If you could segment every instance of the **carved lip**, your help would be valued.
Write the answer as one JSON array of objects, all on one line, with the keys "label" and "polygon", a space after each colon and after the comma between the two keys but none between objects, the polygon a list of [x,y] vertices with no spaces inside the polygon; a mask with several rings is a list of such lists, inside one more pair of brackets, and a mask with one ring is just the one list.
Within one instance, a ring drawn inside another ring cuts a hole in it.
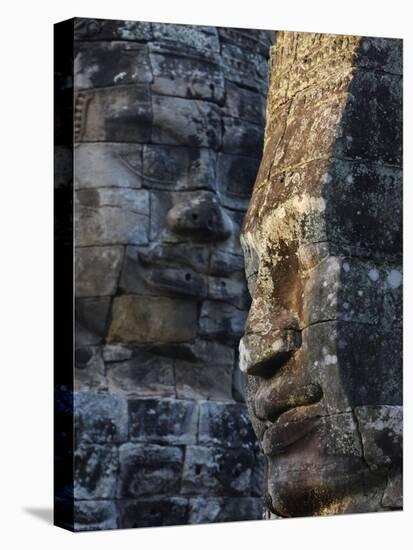
[{"label": "carved lip", "polygon": [[314,405],[304,406],[291,409],[280,415],[277,420],[273,423],[268,422],[268,426],[262,437],[262,445],[264,453],[268,456],[276,455],[283,452],[314,430],[319,426],[321,418],[318,404]]}]

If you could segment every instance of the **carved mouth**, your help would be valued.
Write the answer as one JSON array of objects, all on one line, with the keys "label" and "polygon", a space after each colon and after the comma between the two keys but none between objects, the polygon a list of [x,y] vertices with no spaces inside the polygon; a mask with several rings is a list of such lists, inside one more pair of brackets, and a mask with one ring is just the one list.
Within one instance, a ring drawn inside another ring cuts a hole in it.
[{"label": "carved mouth", "polygon": [[312,432],[319,426],[321,418],[319,404],[303,406],[290,409],[279,416],[275,422],[267,422],[267,427],[262,436],[262,446],[264,454],[268,456],[272,456],[283,452]]}]

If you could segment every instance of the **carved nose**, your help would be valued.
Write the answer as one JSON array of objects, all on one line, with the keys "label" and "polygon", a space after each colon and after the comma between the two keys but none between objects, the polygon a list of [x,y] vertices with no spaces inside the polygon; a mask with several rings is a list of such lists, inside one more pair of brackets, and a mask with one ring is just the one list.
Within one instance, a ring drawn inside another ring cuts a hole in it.
[{"label": "carved nose", "polygon": [[292,329],[282,329],[272,331],[268,334],[251,333],[246,335],[241,339],[239,347],[240,361],[240,369],[247,374],[256,376],[269,377],[273,375],[289,358],[301,345],[301,331]]},{"label": "carved nose", "polygon": [[194,236],[199,239],[204,240],[211,240],[215,241],[227,239],[230,235],[232,230],[232,223],[230,219],[220,206],[216,197],[209,195],[195,198],[187,203],[175,205],[168,213],[167,218],[169,227],[177,234]]}]

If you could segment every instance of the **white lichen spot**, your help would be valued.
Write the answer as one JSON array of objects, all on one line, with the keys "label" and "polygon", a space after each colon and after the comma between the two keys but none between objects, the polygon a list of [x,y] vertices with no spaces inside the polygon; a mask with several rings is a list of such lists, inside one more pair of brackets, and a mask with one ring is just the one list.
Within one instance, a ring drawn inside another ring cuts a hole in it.
[{"label": "white lichen spot", "polygon": [[337,364],[337,357],[336,355],[332,355],[328,354],[325,359],[326,364]]},{"label": "white lichen spot", "polygon": [[333,179],[331,175],[328,173],[327,172],[324,176],[324,182],[325,184],[329,184],[332,180]]},{"label": "white lichen spot", "polygon": [[348,309],[350,306],[348,305],[350,304],[346,302],[344,303],[343,304],[344,309]]},{"label": "white lichen spot", "polygon": [[373,268],[369,270],[368,275],[370,279],[374,282],[378,281],[380,276],[378,270],[375,268]]},{"label": "white lichen spot", "polygon": [[347,272],[350,270],[350,265],[346,262],[344,262],[343,265],[343,269],[346,273]]},{"label": "white lichen spot", "polygon": [[315,367],[317,367],[319,363],[317,362],[319,361],[315,361],[314,364]]},{"label": "white lichen spot", "polygon": [[350,174],[346,177],[346,181],[348,184],[352,184],[354,180],[352,175]]},{"label": "white lichen spot", "polygon": [[363,291],[362,290],[358,290],[358,294],[359,296],[363,296]]},{"label": "white lichen spot", "polygon": [[349,135],[348,136],[347,134],[346,139],[349,144],[351,144],[352,140],[353,142],[353,137]]},{"label": "white lichen spot", "polygon": [[402,274],[397,270],[391,270],[387,277],[387,281],[390,287],[396,289],[394,288],[398,288],[401,285],[402,281]]},{"label": "white lichen spot", "polygon": [[328,284],[327,281],[324,281],[323,283],[323,287],[327,287]]},{"label": "white lichen spot", "polygon": [[123,80],[127,75],[127,73],[125,72],[120,72],[113,78],[113,82],[116,83],[119,81]]}]

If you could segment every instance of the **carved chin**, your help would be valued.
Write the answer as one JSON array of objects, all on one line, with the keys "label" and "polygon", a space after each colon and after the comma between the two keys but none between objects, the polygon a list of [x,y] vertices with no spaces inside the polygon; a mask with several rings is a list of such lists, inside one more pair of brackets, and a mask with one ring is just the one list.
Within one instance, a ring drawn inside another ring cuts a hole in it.
[{"label": "carved chin", "polygon": [[340,456],[337,467],[329,467],[327,463],[319,464],[318,468],[306,469],[296,472],[281,472],[273,458],[268,458],[267,505],[274,514],[284,517],[295,517],[383,511],[382,500],[386,485],[386,477],[372,472],[360,462],[357,466],[352,460],[346,468]]}]

